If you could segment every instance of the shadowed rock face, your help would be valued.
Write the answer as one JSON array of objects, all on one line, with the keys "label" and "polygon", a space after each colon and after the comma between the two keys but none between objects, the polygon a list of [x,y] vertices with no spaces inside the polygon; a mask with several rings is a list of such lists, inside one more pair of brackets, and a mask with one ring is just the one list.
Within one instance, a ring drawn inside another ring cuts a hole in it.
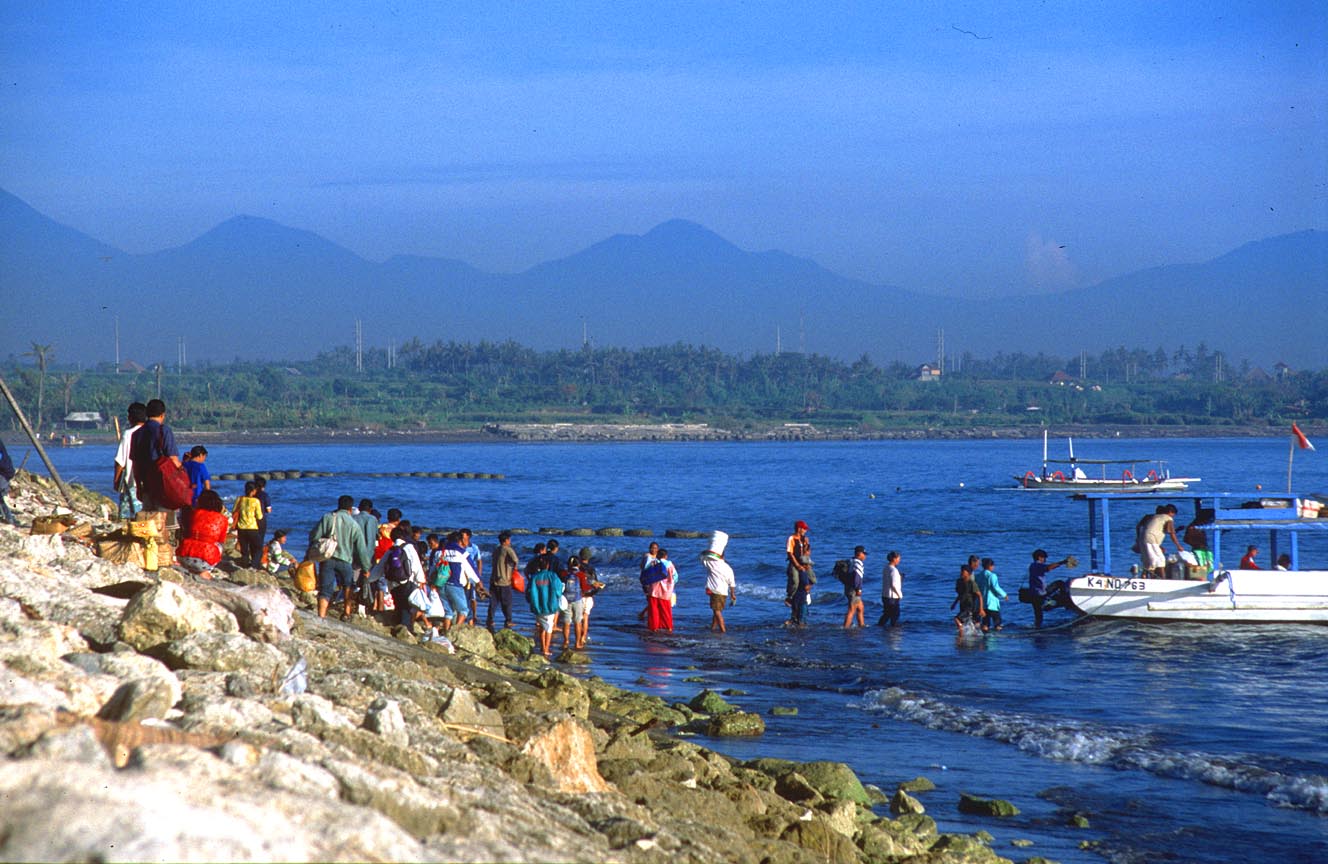
[{"label": "shadowed rock face", "polygon": [[[225,585],[201,585],[166,569],[155,575],[96,559],[85,547],[0,526],[0,822],[0,859],[445,861],[450,860],[661,862],[860,861],[926,855],[928,861],[1000,861],[980,843],[939,838],[930,819],[914,812],[892,821],[875,817],[858,779],[842,764],[757,760],[744,766],[662,731],[693,718],[661,700],[575,677],[529,656],[529,639],[464,627],[452,629],[458,655],[398,639],[371,618],[345,625],[300,611],[284,628],[253,614],[245,590],[261,600],[265,616],[286,602],[308,602],[289,587],[254,586],[224,597]],[[745,734],[761,717],[732,710],[712,718],[736,725],[724,734]],[[289,674],[302,661],[305,677]]]}]

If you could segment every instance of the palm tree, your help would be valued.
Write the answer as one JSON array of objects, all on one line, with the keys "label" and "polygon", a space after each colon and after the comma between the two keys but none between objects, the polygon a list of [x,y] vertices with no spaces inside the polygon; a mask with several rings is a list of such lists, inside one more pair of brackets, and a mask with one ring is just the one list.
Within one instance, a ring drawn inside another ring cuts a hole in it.
[{"label": "palm tree", "polygon": [[32,351],[26,352],[24,356],[31,356],[36,360],[39,371],[38,384],[38,396],[36,414],[36,431],[40,433],[43,417],[44,385],[49,362],[54,353],[53,345],[44,345],[33,342],[31,346]]},{"label": "palm tree", "polygon": [[60,377],[64,398],[64,414],[66,417],[70,413],[72,396],[72,390],[78,381],[80,376],[74,373],[64,373]]}]

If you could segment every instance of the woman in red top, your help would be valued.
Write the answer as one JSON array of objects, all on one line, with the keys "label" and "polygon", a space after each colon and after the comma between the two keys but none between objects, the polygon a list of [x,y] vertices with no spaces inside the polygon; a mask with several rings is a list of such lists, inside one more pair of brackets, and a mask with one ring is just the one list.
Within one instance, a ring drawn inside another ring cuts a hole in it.
[{"label": "woman in red top", "polygon": [[183,567],[205,579],[211,579],[211,570],[217,566],[222,556],[222,546],[231,525],[218,492],[208,489],[203,491],[200,495],[189,523],[187,536],[181,541],[176,553],[178,561]]}]

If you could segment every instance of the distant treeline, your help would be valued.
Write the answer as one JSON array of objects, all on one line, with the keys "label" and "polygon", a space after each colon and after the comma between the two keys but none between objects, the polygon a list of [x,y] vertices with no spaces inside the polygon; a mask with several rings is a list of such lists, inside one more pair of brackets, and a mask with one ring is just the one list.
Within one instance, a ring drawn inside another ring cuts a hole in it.
[{"label": "distant treeline", "polygon": [[1288,419],[1328,418],[1328,372],[1230,366],[1221,352],[1206,348],[1145,351],[1120,348],[1094,356],[1064,357],[1003,352],[984,359],[962,350],[946,360],[944,371],[897,363],[878,367],[865,355],[850,363],[816,355],[789,353],[742,356],[684,344],[631,350],[618,348],[543,351],[510,342],[469,344],[412,340],[394,351],[368,350],[358,360],[352,347],[340,347],[307,361],[274,364],[246,361],[116,372],[112,366],[76,371],[59,367],[58,346],[45,346],[11,362],[5,375],[25,411],[48,428],[72,411],[100,411],[104,417],[121,416],[128,401],[162,395],[177,425],[202,430],[321,428],[458,428],[496,422],[592,420],[596,422],[699,421],[748,430],[794,420],[829,428],[1008,426],[1045,423],[1180,425],[1281,425]]}]

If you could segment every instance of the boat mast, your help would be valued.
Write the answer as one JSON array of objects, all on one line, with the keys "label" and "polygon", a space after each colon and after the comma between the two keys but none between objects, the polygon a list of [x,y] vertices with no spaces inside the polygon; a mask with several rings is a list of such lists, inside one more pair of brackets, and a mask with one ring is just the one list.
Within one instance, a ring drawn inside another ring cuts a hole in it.
[{"label": "boat mast", "polygon": [[1048,430],[1044,427],[1044,441],[1042,467],[1042,478],[1044,481],[1048,479],[1047,465],[1048,461]]}]

